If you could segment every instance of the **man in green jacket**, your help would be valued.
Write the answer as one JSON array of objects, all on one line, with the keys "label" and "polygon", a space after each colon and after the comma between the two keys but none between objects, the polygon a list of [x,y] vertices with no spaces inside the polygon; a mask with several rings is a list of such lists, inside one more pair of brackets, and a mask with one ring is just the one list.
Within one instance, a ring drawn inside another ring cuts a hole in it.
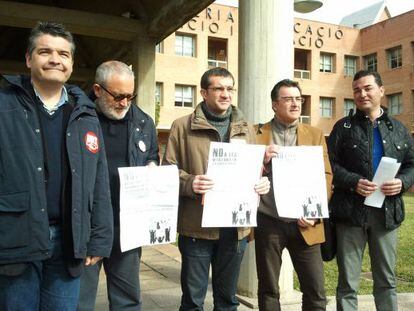
[{"label": "man in green jacket", "polygon": [[[176,164],[180,171],[180,198],[178,219],[179,247],[182,257],[181,281],[182,295],[180,310],[202,310],[207,289],[210,264],[212,265],[212,276],[214,303],[215,310],[237,310],[238,302],[235,296],[240,266],[250,230],[249,228],[202,228],[201,224],[203,209],[201,196],[213,188],[214,182],[206,174],[210,142],[230,142],[234,139],[244,140],[248,143],[255,143],[255,136],[253,127],[244,120],[241,111],[232,105],[232,98],[235,91],[233,75],[227,70],[222,68],[213,68],[204,73],[201,79],[201,94],[204,100],[197,106],[192,114],[175,120],[172,125],[164,159],[164,164]],[[255,187],[257,194],[263,194],[268,192],[270,185],[267,179],[263,177]]]}]

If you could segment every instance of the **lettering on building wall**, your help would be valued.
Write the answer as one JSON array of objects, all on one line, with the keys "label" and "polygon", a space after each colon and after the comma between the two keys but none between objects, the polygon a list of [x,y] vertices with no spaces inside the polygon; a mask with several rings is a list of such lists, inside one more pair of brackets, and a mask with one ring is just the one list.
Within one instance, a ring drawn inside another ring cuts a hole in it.
[{"label": "lettering on building wall", "polygon": [[311,47],[322,48],[324,44],[324,40],[328,39],[341,40],[343,37],[343,32],[341,29],[332,27],[324,26],[317,26],[312,27],[311,25],[304,25],[299,22],[296,22],[293,27],[297,39],[295,39],[294,43],[296,46],[296,41],[299,46],[311,48]]},{"label": "lettering on building wall", "polygon": [[[224,10],[218,9],[214,10],[213,8],[209,7],[205,9],[205,20],[200,20],[200,14],[190,20],[187,24],[188,28],[194,31],[200,30],[203,31],[205,30],[212,34],[215,34],[219,32],[223,33],[229,33],[231,37],[233,34],[233,25],[235,21],[234,17],[231,11],[225,12]],[[219,24],[218,21],[223,21]]]}]

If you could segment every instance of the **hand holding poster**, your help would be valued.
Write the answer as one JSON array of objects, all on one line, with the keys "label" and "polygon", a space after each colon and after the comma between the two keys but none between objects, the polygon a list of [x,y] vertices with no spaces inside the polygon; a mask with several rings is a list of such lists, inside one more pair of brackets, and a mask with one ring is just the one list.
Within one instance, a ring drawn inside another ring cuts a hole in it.
[{"label": "hand holding poster", "polygon": [[277,156],[272,159],[272,168],[273,186],[275,201],[279,217],[294,218],[298,218],[302,217],[309,218],[328,218],[329,216],[327,201],[325,171],[323,159],[323,150],[321,146],[294,146],[290,147],[281,147]]},{"label": "hand holding poster", "polygon": [[202,227],[235,227],[256,226],[256,217],[259,197],[254,188],[255,184],[260,180],[265,147],[261,145],[252,145],[236,143],[224,143],[212,142],[210,146],[208,168],[206,173],[214,182],[214,188],[204,195],[204,205],[202,223]]},{"label": "hand holding poster", "polygon": [[365,199],[364,204],[370,206],[374,207],[381,208],[385,199],[385,195],[381,190],[381,185],[385,182],[393,179],[396,175],[399,169],[401,164],[397,163],[396,159],[388,157],[382,157],[373,179],[373,182],[377,184],[378,186],[377,190]]},{"label": "hand holding poster", "polygon": [[120,239],[122,252],[142,246],[147,245],[171,243],[176,240],[177,214],[178,210],[179,182],[178,170],[176,166],[157,166],[151,167],[145,166],[143,167],[131,167],[119,168],[120,184]]}]

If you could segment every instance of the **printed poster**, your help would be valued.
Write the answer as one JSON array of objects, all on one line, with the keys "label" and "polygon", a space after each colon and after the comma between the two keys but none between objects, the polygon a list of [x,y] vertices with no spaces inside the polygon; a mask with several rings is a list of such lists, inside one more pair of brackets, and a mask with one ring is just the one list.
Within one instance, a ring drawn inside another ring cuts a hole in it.
[{"label": "printed poster", "polygon": [[308,218],[329,218],[326,188],[325,172],[322,146],[290,146],[288,147],[281,147],[277,156],[272,159],[272,172],[274,196],[278,214],[281,217],[297,219],[301,217]]},{"label": "printed poster", "polygon": [[153,166],[131,167],[119,168],[120,184],[120,233],[121,251],[124,252],[142,246],[148,245],[163,244],[175,242],[176,236],[178,206],[179,188],[179,175],[177,167],[174,165],[169,166]]},{"label": "printed poster", "polygon": [[256,217],[259,200],[259,196],[254,189],[255,184],[260,180],[264,154],[265,150],[265,146],[261,145],[253,145],[237,143],[224,143],[212,142],[210,145],[208,167],[206,174],[214,180],[214,187],[204,195],[204,202],[202,223],[202,227],[243,227],[256,226]]}]

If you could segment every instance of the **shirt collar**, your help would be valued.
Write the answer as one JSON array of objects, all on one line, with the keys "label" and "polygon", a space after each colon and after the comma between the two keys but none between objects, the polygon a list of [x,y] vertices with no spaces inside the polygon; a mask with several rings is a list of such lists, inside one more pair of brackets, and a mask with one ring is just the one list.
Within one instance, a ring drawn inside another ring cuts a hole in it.
[{"label": "shirt collar", "polygon": [[42,102],[43,106],[43,108],[51,115],[56,111],[62,106],[68,102],[68,94],[66,89],[64,85],[62,88],[61,97],[54,107],[50,108],[45,105],[43,100],[39,93],[36,89],[32,82],[32,84],[36,97]]}]

